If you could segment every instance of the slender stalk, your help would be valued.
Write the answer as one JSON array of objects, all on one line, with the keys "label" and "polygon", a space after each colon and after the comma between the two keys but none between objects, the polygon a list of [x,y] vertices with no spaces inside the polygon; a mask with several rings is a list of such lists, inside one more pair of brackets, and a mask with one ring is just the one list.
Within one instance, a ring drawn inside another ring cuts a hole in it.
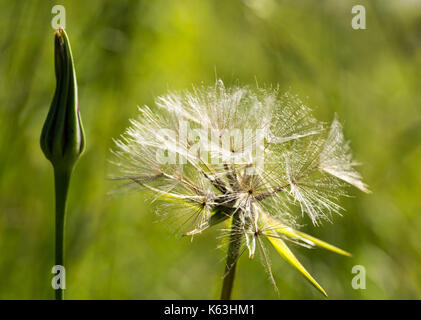
[{"label": "slender stalk", "polygon": [[240,253],[241,242],[243,236],[241,232],[239,232],[241,223],[239,213],[234,213],[233,217],[230,236],[230,240],[227,253],[226,265],[225,270],[222,289],[221,296],[221,300],[230,300],[233,288],[234,279],[235,279],[236,266]]},{"label": "slender stalk", "polygon": [[[69,185],[72,169],[66,168],[60,168],[54,167],[55,189],[55,203],[56,207],[55,224],[55,265],[59,265],[64,266],[64,231],[66,211],[66,207],[67,197]],[[56,300],[63,300],[63,290],[60,288],[55,290],[55,296]]]}]

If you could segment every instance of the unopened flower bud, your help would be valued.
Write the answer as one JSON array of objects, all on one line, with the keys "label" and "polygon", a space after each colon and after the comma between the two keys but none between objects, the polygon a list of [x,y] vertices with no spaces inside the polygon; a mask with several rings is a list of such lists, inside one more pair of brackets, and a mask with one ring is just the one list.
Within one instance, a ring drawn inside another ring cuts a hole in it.
[{"label": "unopened flower bud", "polygon": [[62,29],[58,29],[55,34],[55,62],[56,88],[53,100],[45,123],[43,127],[40,141],[41,147],[46,157],[50,160],[54,167],[72,168],[84,149],[85,145],[85,139],[84,132],[78,106],[78,96],[76,76],[70,44],[66,32]]}]

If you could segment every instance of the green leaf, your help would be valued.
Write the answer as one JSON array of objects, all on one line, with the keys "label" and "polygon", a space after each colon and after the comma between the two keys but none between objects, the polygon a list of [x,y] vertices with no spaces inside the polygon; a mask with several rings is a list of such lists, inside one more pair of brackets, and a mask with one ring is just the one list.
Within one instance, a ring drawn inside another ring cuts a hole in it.
[{"label": "green leaf", "polygon": [[345,256],[352,257],[352,254],[339,248],[321,240],[316,238],[312,236],[299,231],[295,231],[296,235],[300,237],[308,240],[312,242],[316,245],[323,248],[331,251]]},{"label": "green leaf", "polygon": [[232,216],[230,212],[232,212],[232,208],[226,208],[222,209],[218,206],[212,213],[210,217],[206,222],[206,223],[199,227],[184,234],[186,236],[193,235],[199,233],[200,233],[205,230],[226,220]]},{"label": "green leaf", "polygon": [[317,282],[308,272],[298,260],[292,252],[285,243],[284,241],[278,238],[271,237],[267,237],[268,239],[283,258],[300,272],[306,279],[324,295],[327,297],[327,293],[325,291]]},{"label": "green leaf", "polygon": [[326,242],[305,233],[295,230],[292,228],[284,225],[280,223],[274,219],[265,214],[264,219],[270,227],[271,227],[276,231],[291,238],[297,239],[305,242],[311,245],[316,245],[325,249],[345,256],[352,257],[352,254],[341,249]]}]

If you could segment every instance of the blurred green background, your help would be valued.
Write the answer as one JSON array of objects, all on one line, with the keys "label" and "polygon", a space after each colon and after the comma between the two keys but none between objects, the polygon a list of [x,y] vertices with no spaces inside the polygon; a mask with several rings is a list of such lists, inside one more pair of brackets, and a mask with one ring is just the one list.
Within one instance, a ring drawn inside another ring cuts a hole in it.
[{"label": "blurred green background", "polygon": [[[67,261],[67,299],[218,299],[224,265],[224,252],[217,249],[216,230],[203,233],[192,241],[180,239],[171,232],[171,225],[159,222],[147,197],[137,193],[115,197],[107,195],[116,185],[106,179],[113,170],[108,162],[113,139],[118,137],[137,113],[136,105],[152,105],[154,97],[175,89],[191,88],[192,84],[213,84],[217,76],[227,84],[280,84],[281,88],[299,94],[321,120],[330,121],[336,111],[343,123],[356,159],[362,163],[360,170],[373,192],[370,196],[351,190],[353,197],[342,201],[347,212],[320,227],[313,227],[307,217],[301,220],[304,230],[353,253],[352,259],[318,249],[311,250],[293,246],[293,250],[333,299],[420,299],[421,292],[421,1],[400,0],[352,1],[302,1],[250,0],[238,1],[184,0],[128,1],[0,1],[0,299],[53,299],[51,285],[54,243],[53,170],[39,148],[39,137],[54,91],[52,5],[61,4],[66,7],[67,29],[72,46],[78,76],[80,107],[87,136],[87,148],[74,173],[70,192],[66,233]],[[240,299],[278,299],[259,259],[249,260],[246,255],[240,259],[233,297]],[[271,250],[274,273],[283,299],[318,299],[323,297],[301,276]],[[366,7],[367,30],[351,29],[351,7],[360,3]],[[353,265],[363,265],[367,270],[366,290],[354,290],[351,285]]]}]

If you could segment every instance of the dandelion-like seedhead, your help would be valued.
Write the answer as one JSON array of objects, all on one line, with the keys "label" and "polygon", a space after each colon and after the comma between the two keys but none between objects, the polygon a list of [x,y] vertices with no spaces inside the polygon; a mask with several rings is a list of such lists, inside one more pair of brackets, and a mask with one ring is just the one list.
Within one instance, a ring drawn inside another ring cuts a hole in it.
[{"label": "dandelion-like seedhead", "polygon": [[192,92],[170,94],[157,98],[155,112],[146,106],[139,108],[140,118],[131,121],[131,126],[117,143],[115,164],[120,168],[120,175],[116,179],[125,180],[131,186],[152,192],[157,198],[165,200],[167,216],[181,214],[184,218],[184,235],[192,236],[226,220],[231,236],[237,234],[251,258],[255,255],[256,247],[260,249],[271,279],[273,280],[267,255],[262,239],[266,238],[285,259],[295,267],[314,285],[325,294],[323,290],[298,261],[285,243],[286,240],[308,247],[318,246],[346,255],[350,255],[342,250],[297,230],[297,218],[292,208],[296,207],[316,225],[341,210],[338,200],[340,196],[346,195],[346,185],[351,185],[367,193],[367,186],[363,183],[360,175],[354,168],[356,164],[352,159],[349,144],[345,141],[339,121],[335,118],[329,127],[315,119],[311,112],[298,97],[288,93],[280,94],[277,89],[266,89],[243,87],[226,88],[219,79],[214,86],[194,88]]}]

